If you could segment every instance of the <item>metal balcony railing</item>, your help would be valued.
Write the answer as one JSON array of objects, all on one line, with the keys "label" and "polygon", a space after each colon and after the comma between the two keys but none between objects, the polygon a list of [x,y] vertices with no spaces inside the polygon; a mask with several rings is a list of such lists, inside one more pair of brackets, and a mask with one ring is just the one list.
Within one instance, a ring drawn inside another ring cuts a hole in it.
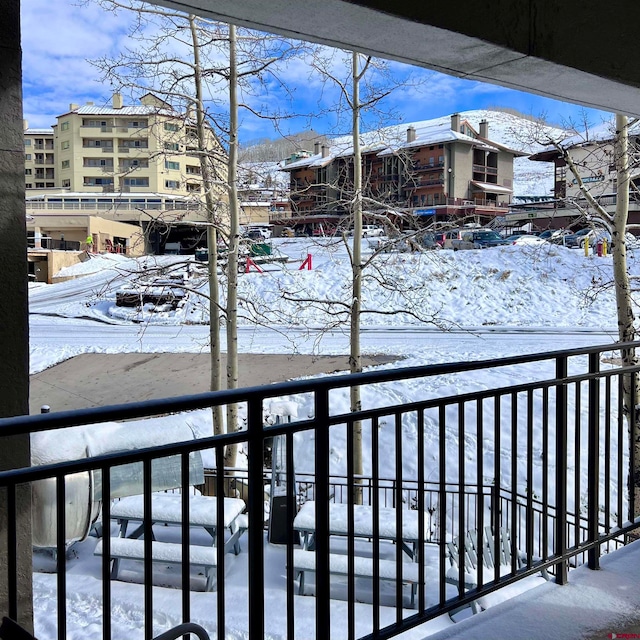
[{"label": "metal balcony railing", "polygon": [[[87,425],[93,440],[99,440],[101,425],[125,422],[127,433],[150,434],[152,417],[237,404],[245,422],[241,431],[122,451],[116,446],[95,456],[88,448],[74,459],[0,472],[0,494],[7,497],[0,527],[7,532],[10,559],[23,557],[12,549],[20,539],[15,530],[26,484],[35,496],[46,487],[48,500],[33,501],[34,539],[42,537],[38,522],[53,522],[50,546],[57,554],[57,638],[65,639],[69,603],[82,607],[74,590],[66,555],[74,525],[86,533],[100,510],[105,532],[124,480],[137,476],[145,510],[140,529],[143,565],[128,572],[137,576],[145,609],[145,638],[153,638],[154,603],[163,598],[154,585],[152,547],[167,528],[155,526],[154,495],[157,465],[177,469],[182,539],[194,541],[188,496],[198,489],[218,497],[214,508],[221,523],[229,500],[244,500],[248,512],[239,557],[226,558],[224,527],[215,529],[215,592],[209,596],[216,612],[207,631],[226,638],[228,600],[251,605],[244,632],[250,640],[265,638],[265,588],[271,605],[279,592],[284,613],[280,635],[292,639],[309,637],[295,626],[301,600],[295,567],[299,542],[305,541],[314,560],[315,638],[390,638],[496,590],[548,569],[560,584],[567,582],[569,567],[585,562],[597,569],[600,555],[625,542],[627,534],[640,526],[634,495],[628,493],[629,441],[636,442],[638,364],[624,366],[617,353],[640,347],[639,342],[461,363],[435,365],[337,376],[108,407],[0,420],[0,432],[10,447],[10,437]],[[509,531],[510,557],[523,562],[479,571],[477,586],[451,585],[448,542],[471,533]],[[119,583],[111,578],[111,541],[104,535],[100,565],[102,597],[97,621],[104,638],[112,637],[112,611],[119,598]],[[192,594],[198,566],[184,545],[175,585],[181,592],[181,610],[173,615],[190,623]],[[300,404],[304,417],[288,423],[264,423],[273,401]],[[7,564],[8,615],[18,616],[17,575],[32,569],[15,560]],[[354,413],[343,409],[354,384],[377,403]],[[246,454],[246,467],[223,471],[225,446],[239,445]],[[365,475],[355,474],[353,432],[362,426]],[[383,398],[396,398],[397,382],[414,380],[410,402],[385,405]],[[78,518],[76,485],[91,487],[86,519]],[[331,634],[332,598],[343,599],[344,619],[337,633]],[[198,452],[209,471],[196,484],[191,477],[191,458]],[[313,534],[293,520],[303,504],[314,515]],[[509,382],[491,389],[475,384],[479,370]],[[410,609],[402,581],[415,574],[415,609]],[[346,454],[341,474],[335,475],[336,443],[344,443]],[[372,530],[363,537],[358,519],[368,505]],[[273,555],[265,546],[265,537],[282,546],[274,575]],[[466,387],[473,391],[438,397],[432,389]],[[372,570],[367,581],[356,578],[363,554]],[[312,441],[314,454],[296,465],[301,446]],[[332,574],[336,554],[341,552],[346,575]],[[331,503],[345,513],[345,522],[335,523]],[[92,549],[96,540],[78,535],[75,539]],[[80,438],[82,432],[61,432],[60,438]],[[623,407],[633,407],[629,430]],[[415,521],[415,531],[405,536],[405,525]],[[37,507],[50,509],[44,519]],[[395,579],[386,572],[391,562]],[[279,540],[270,538],[277,527]]]}]

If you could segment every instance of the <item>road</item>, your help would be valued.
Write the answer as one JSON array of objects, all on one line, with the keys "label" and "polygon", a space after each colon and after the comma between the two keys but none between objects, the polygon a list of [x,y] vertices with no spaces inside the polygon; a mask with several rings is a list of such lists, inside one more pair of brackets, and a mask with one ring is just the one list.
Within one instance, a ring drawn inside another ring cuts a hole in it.
[{"label": "road", "polygon": [[[614,333],[597,330],[574,330],[506,328],[495,327],[444,332],[422,328],[369,328],[362,331],[362,348],[364,353],[394,355],[409,358],[420,358],[429,363],[521,354],[610,343],[616,339]],[[30,320],[31,372],[35,373],[75,355],[86,353],[198,353],[208,352],[208,327],[201,325],[168,326],[164,325],[108,325],[94,320],[62,318],[32,314]],[[291,328],[284,332],[270,328],[241,326],[239,330],[239,344],[241,353],[342,355],[348,353],[348,334],[341,332]]]}]

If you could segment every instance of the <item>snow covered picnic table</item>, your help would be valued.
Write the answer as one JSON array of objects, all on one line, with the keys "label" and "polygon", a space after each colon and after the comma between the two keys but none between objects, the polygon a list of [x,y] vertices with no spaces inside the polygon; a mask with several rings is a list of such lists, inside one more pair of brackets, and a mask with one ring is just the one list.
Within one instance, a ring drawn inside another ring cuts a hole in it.
[{"label": "snow covered picnic table", "polygon": [[[144,533],[145,516],[143,495],[126,496],[114,503],[111,509],[111,518],[117,521],[120,527],[119,537],[110,538],[109,555],[112,562],[111,577],[117,580],[120,560],[143,560],[145,555],[145,544],[141,537]],[[216,580],[215,569],[217,565],[216,534],[218,525],[217,518],[217,497],[195,494],[188,496],[189,504],[189,527],[203,527],[212,537],[212,546],[190,545],[189,552],[190,563],[205,567],[206,584],[204,588],[208,591],[213,590]],[[237,556],[240,552],[239,539],[248,527],[247,515],[243,514],[246,505],[241,499],[224,497],[223,502],[223,526],[230,534],[225,536],[224,549],[225,554],[233,550]],[[161,492],[151,494],[151,526],[157,524],[181,526],[182,522],[182,494]],[[182,544],[156,541],[152,531],[151,561],[166,564],[181,564],[183,559]],[[93,552],[97,555],[103,555],[104,543],[100,541]],[[127,537],[127,530],[130,522],[140,523]]]},{"label": "snow covered picnic table", "polygon": [[[419,550],[422,542],[419,537],[419,514],[417,510],[402,509],[400,515],[402,521],[400,535],[397,534],[397,522],[398,512],[395,508],[383,507],[374,511],[371,506],[359,505],[352,505],[354,518],[353,533],[354,537],[369,538],[374,538],[374,521],[378,522],[378,538],[397,542],[413,561],[418,562]],[[315,514],[316,504],[314,500],[304,503],[294,520],[293,527],[301,536],[301,545],[304,550],[312,548],[316,531],[315,520]],[[348,504],[329,503],[329,535],[348,536]],[[431,529],[431,515],[425,511],[424,515],[424,535],[428,536]]]},{"label": "snow covered picnic table", "polygon": [[[117,520],[120,527],[120,538],[127,537],[127,528],[130,522],[139,522],[140,524],[128,537],[133,538],[138,538],[143,535],[144,525],[144,495],[135,495],[123,498],[113,504],[111,511],[111,518]],[[197,494],[189,496],[189,526],[203,527],[212,537],[214,547],[216,542],[217,518],[217,498],[213,496],[205,496]],[[225,553],[232,548],[237,555],[240,551],[239,538],[246,529],[246,518],[240,516],[245,509],[245,503],[241,499],[227,497],[223,499],[224,509],[224,516],[223,527],[229,531],[230,535],[225,542]],[[154,493],[151,498],[152,502],[152,524],[159,523],[170,525],[182,525],[182,495],[175,493]]]}]

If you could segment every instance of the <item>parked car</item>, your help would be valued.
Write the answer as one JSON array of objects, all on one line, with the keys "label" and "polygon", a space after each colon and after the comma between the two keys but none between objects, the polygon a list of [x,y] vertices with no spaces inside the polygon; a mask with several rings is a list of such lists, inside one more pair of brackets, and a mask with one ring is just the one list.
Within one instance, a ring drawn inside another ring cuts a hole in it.
[{"label": "parked car", "polygon": [[362,230],[363,237],[373,237],[382,236],[386,234],[383,228],[375,225],[366,224],[368,225],[363,225],[363,232]]},{"label": "parked car", "polygon": [[[377,237],[385,235],[385,230],[381,227],[374,225],[369,224],[365,224],[362,228],[362,236],[366,238],[367,237]],[[352,228],[347,235],[353,236],[354,232]]]},{"label": "parked car", "polygon": [[244,236],[250,239],[255,240],[266,240],[271,238],[272,232],[270,228],[266,226],[248,226],[244,232]]},{"label": "parked car", "polygon": [[640,239],[636,236],[629,232],[625,233],[625,242],[627,249],[640,249]]},{"label": "parked car", "polygon": [[510,243],[500,236],[497,232],[490,230],[479,230],[475,231],[466,231],[462,234],[460,239],[451,241],[453,250],[466,249],[481,249],[499,246],[503,246]]},{"label": "parked car", "polygon": [[432,250],[441,249],[441,247],[437,242],[434,234],[430,232],[410,232],[394,238],[384,238],[378,237],[367,239],[368,246],[372,249],[387,252],[408,252],[424,250]]},{"label": "parked car", "polygon": [[518,236],[510,243],[517,246],[537,246],[541,245],[548,244],[548,240],[534,235],[524,234]]},{"label": "parked car", "polygon": [[438,244],[440,248],[444,248],[446,233],[444,232],[436,232],[438,233],[434,233],[434,238],[437,244]]},{"label": "parked car", "polygon": [[554,244],[563,244],[563,239],[566,235],[570,235],[570,232],[563,228],[561,229],[548,229],[540,233],[539,237],[550,242]]},{"label": "parked car", "polygon": [[594,246],[599,241],[606,240],[609,245],[611,244],[611,236],[605,229],[599,228],[584,228],[574,233],[564,236],[563,240],[565,246],[573,248],[583,248],[588,238],[590,246]]},{"label": "parked car", "polygon": [[451,229],[444,232],[444,237],[443,248],[448,249],[454,249],[453,243],[461,240],[464,233],[469,231],[468,229],[460,228],[458,229]]}]

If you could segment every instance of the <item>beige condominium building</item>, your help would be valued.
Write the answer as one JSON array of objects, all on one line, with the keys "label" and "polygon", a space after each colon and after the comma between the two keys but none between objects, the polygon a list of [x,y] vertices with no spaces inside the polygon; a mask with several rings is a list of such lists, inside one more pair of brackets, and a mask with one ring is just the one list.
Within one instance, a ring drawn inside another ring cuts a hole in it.
[{"label": "beige condominium building", "polygon": [[222,205],[217,208],[217,217],[223,217],[228,208],[223,205],[228,200],[223,179],[226,175],[224,151],[212,129],[206,128],[205,152],[200,152],[195,120],[190,115],[176,111],[171,105],[150,93],[143,96],[137,106],[125,106],[121,94],[115,93],[109,106],[98,106],[90,102],[83,106],[72,104],[67,112],[58,116],[52,129],[30,129],[25,121],[25,182],[28,212],[32,214],[59,216],[82,212],[144,228],[148,251],[161,252],[166,242],[180,242],[185,234],[193,244],[193,229],[188,228],[189,221],[202,223],[206,218],[205,198],[200,159],[205,153],[210,163],[215,186],[214,200]]},{"label": "beige condominium building", "polygon": [[28,124],[25,120],[24,125],[25,167],[25,186],[26,190],[53,188],[58,186],[56,182],[54,136],[54,130],[50,128],[28,128]]},{"label": "beige condominium building", "polygon": [[[56,185],[74,192],[162,193],[198,196],[202,193],[202,178],[195,122],[176,111],[167,103],[150,93],[143,96],[138,106],[125,106],[121,95],[115,93],[110,107],[96,106],[90,103],[83,106],[71,105],[68,112],[57,117],[57,122],[54,126]],[[220,147],[212,131],[208,129],[207,151],[219,154]]]}]

